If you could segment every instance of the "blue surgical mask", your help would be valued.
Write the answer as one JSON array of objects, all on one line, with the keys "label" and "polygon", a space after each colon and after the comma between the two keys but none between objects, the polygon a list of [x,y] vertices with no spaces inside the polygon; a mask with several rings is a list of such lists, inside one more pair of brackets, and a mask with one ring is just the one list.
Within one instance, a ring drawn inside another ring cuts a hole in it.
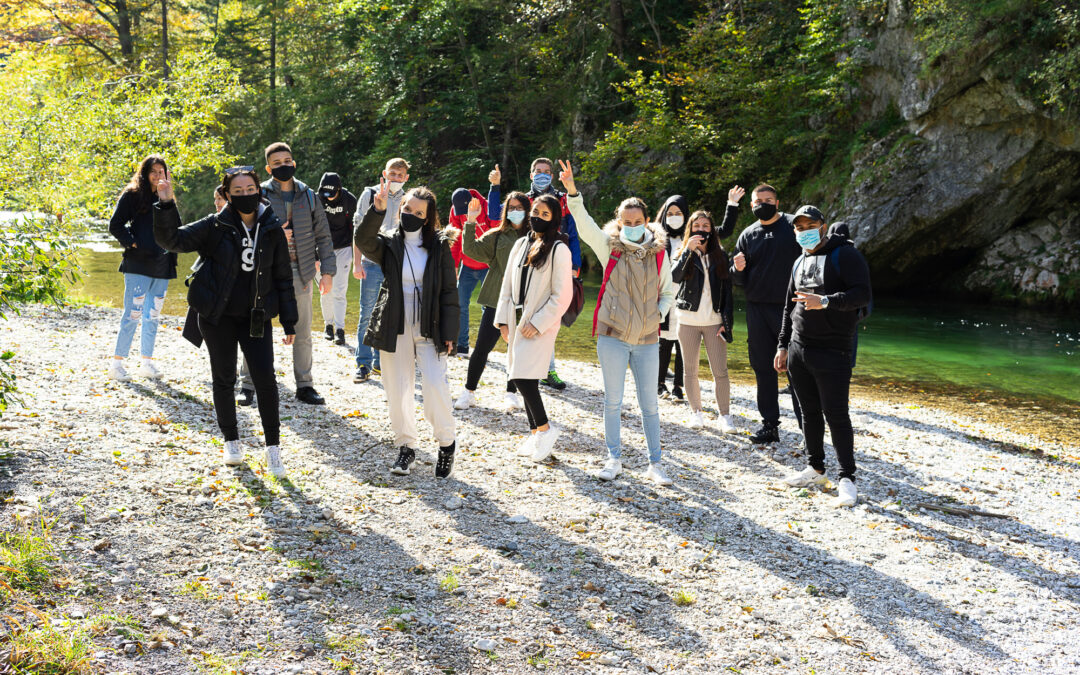
[{"label": "blue surgical mask", "polygon": [[524,221],[526,213],[522,210],[509,210],[507,213],[507,219],[515,225],[520,225]]},{"label": "blue surgical mask", "polygon": [[533,177],[532,186],[536,191],[541,192],[545,191],[550,185],[552,181],[552,177],[550,174],[538,173]]},{"label": "blue surgical mask", "polygon": [[797,232],[796,237],[797,243],[804,249],[809,251],[815,249],[821,241],[820,231],[819,227],[811,230]]},{"label": "blue surgical mask", "polygon": [[646,228],[645,224],[630,226],[623,226],[622,232],[628,240],[635,242],[641,241],[644,236]]}]

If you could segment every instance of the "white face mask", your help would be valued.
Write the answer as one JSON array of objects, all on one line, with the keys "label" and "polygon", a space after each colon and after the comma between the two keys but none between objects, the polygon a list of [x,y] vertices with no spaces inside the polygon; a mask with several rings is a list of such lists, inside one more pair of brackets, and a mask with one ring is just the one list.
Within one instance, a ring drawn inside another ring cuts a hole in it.
[{"label": "white face mask", "polygon": [[403,188],[404,182],[390,181],[388,186],[390,194],[395,194],[401,191]]},{"label": "white face mask", "polygon": [[669,227],[673,229],[677,229],[681,227],[684,223],[684,217],[681,215],[666,216],[666,223]]}]

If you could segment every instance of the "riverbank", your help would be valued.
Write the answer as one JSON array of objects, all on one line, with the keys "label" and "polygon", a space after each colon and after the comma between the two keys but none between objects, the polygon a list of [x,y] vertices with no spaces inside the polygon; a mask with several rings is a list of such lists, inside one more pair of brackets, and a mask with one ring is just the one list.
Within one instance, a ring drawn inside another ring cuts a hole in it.
[{"label": "riverbank", "polygon": [[[795,423],[785,406],[782,444],[766,449],[746,445],[754,420],[751,388],[738,382],[732,388],[738,435],[702,432],[682,427],[686,406],[661,402],[666,459],[676,484],[663,490],[643,481],[643,442],[635,405],[623,419],[627,473],[612,485],[591,478],[602,461],[601,377],[595,364],[565,361],[560,368],[572,387],[561,393],[544,392],[554,421],[566,429],[550,465],[525,464],[511,452],[526,427],[523,414],[507,415],[482,407],[457,414],[462,447],[452,481],[434,482],[429,426],[420,422],[425,445],[413,477],[390,477],[384,398],[378,381],[353,386],[348,350],[316,339],[316,380],[329,405],[315,409],[291,399],[292,377],[281,377],[284,458],[292,480],[277,482],[264,473],[256,437],[245,438],[248,466],[226,470],[213,418],[205,354],[181,340],[176,317],[167,317],[159,336],[160,382],[113,383],[104,376],[119,311],[84,306],[67,312],[32,307],[0,325],[0,344],[14,350],[27,409],[12,408],[0,421],[0,484],[5,522],[50,522],[49,536],[59,558],[49,584],[17,596],[51,619],[56,630],[87,641],[87,662],[111,671],[169,673],[210,672],[533,672],[538,668],[592,672],[807,672],[1076,672],[1080,637],[1080,469],[1076,445],[1050,444],[1010,427],[937,409],[923,399],[895,402],[857,395],[853,403],[861,501],[855,509],[833,509],[828,493],[780,488],[778,478],[803,465]],[[498,399],[504,357],[495,355],[479,394],[482,406]],[[29,626],[36,615],[14,607],[10,594],[2,611]],[[242,434],[258,429],[257,414],[242,410]],[[935,510],[960,507],[1005,517],[967,516]],[[451,379],[455,389],[464,375],[465,360],[453,359]],[[289,351],[279,349],[279,373],[292,371]],[[1014,450],[1041,447],[1061,460]]]}]

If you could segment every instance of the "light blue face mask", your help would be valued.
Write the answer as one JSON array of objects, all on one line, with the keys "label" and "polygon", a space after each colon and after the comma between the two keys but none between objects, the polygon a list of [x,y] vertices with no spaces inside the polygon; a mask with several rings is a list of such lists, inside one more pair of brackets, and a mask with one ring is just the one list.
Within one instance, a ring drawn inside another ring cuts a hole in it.
[{"label": "light blue face mask", "polygon": [[508,220],[515,225],[520,225],[524,221],[526,213],[522,210],[508,210],[507,215]]},{"label": "light blue face mask", "polygon": [[645,224],[630,226],[622,226],[622,232],[630,241],[637,242],[643,239],[646,229]]},{"label": "light blue face mask", "polygon": [[552,177],[550,174],[538,173],[533,177],[532,186],[536,191],[541,192],[545,191],[550,186],[552,181]]},{"label": "light blue face mask", "polygon": [[797,243],[805,250],[812,250],[816,248],[821,241],[820,231],[819,227],[811,230],[797,232],[796,237]]}]

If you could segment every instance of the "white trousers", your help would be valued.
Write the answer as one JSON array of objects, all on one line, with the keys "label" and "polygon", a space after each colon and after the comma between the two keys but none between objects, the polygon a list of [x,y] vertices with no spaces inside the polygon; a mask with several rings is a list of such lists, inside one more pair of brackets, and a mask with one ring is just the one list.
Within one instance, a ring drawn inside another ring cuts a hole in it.
[{"label": "white trousers", "polygon": [[324,325],[333,325],[335,329],[344,329],[346,312],[348,285],[352,270],[353,248],[349,246],[335,251],[337,264],[331,292],[325,295],[320,295],[320,300]]},{"label": "white trousers", "polygon": [[406,446],[418,450],[420,446],[417,427],[415,397],[416,368],[420,370],[422,399],[424,416],[433,429],[435,437],[440,447],[448,446],[455,441],[455,421],[452,414],[452,401],[450,387],[447,377],[447,355],[438,353],[434,342],[421,336],[412,295],[406,295],[404,332],[398,336],[395,352],[381,351],[382,382],[387,400],[390,422],[395,439],[395,448]]}]

